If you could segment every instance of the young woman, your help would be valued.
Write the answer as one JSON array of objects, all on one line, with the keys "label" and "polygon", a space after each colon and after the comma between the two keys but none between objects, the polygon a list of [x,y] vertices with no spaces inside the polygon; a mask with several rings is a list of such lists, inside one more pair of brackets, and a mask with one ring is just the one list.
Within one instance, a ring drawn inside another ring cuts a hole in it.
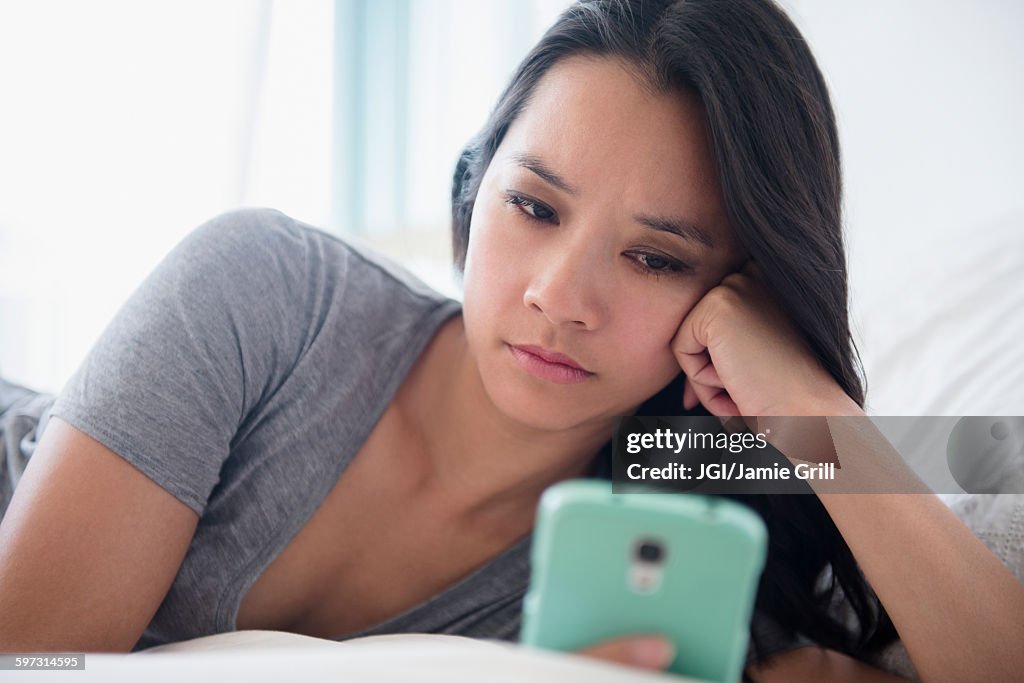
[{"label": "young woman", "polygon": [[[412,630],[516,638],[535,505],[543,489],[566,478],[604,475],[613,416],[706,410],[715,415],[858,415],[864,399],[848,328],[837,135],[826,88],[804,40],[780,10],[763,0],[590,1],[572,6],[525,59],[486,125],[457,163],[453,192],[454,261],[464,274],[464,304],[443,298],[385,260],[273,211],[249,210],[221,216],[191,233],[140,286],[36,427],[41,436],[0,527],[0,650],[127,650],[239,628],[277,629],[333,638]],[[760,680],[889,678],[868,664],[899,634],[922,680],[997,680],[1024,665],[999,642],[1022,642],[1023,590],[995,558],[933,496],[821,496],[752,497],[770,530],[770,550],[758,597],[748,673]],[[652,633],[588,648],[587,654],[643,667],[664,667],[673,653]],[[852,437],[866,464],[882,458]]]}]

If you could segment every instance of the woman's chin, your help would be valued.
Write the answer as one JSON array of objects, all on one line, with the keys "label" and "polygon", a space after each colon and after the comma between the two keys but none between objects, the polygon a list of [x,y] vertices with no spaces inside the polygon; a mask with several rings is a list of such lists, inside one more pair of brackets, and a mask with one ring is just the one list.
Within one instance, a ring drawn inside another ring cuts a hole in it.
[{"label": "woman's chin", "polygon": [[530,429],[545,432],[563,432],[575,429],[584,429],[608,422],[629,409],[610,405],[593,391],[581,391],[579,385],[573,385],[568,391],[565,385],[539,386],[515,386],[508,381],[500,382],[488,393],[495,408],[510,421]]},{"label": "woman's chin", "polygon": [[494,387],[487,387],[488,393],[495,408],[510,421],[531,429],[549,432],[565,431],[571,429],[596,417],[593,411],[586,410],[587,402],[582,395],[573,396],[574,391],[566,391],[565,385],[552,385],[548,387],[535,385],[531,386],[532,382],[503,380],[494,383]]}]

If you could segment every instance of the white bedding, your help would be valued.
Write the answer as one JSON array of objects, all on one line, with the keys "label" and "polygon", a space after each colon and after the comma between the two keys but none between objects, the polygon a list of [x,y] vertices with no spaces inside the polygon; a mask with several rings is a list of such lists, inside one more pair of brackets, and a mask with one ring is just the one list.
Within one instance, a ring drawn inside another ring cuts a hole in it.
[{"label": "white bedding", "polygon": [[531,683],[573,681],[592,683],[685,683],[688,679],[640,671],[580,657],[538,650],[502,642],[477,640],[456,636],[417,634],[375,636],[340,642],[275,631],[236,631],[153,648],[132,655],[86,654],[86,670],[73,673],[62,671],[22,673],[20,677],[32,681],[116,683],[222,683],[239,679],[252,683],[279,681],[355,681],[362,683],[417,682],[457,683],[474,681]]}]

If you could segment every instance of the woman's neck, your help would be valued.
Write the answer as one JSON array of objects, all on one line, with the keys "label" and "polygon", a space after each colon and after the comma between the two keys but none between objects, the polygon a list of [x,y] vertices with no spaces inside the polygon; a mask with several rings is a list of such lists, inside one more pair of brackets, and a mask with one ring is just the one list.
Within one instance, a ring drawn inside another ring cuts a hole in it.
[{"label": "woman's neck", "polygon": [[417,490],[440,494],[457,513],[472,517],[526,513],[532,514],[541,491],[556,482],[586,474],[596,453],[611,436],[611,419],[561,431],[540,430],[512,419],[493,404],[483,385],[477,364],[467,344],[461,314],[444,323],[416,364],[397,396],[403,423],[407,426],[412,450],[416,455]]}]

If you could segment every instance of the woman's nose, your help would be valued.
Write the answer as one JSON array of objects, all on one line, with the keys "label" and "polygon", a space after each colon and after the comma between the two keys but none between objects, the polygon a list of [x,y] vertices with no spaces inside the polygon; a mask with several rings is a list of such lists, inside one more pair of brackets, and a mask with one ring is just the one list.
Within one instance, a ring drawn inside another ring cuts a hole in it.
[{"label": "woman's nose", "polygon": [[604,313],[604,302],[600,290],[607,278],[596,254],[585,248],[551,252],[533,259],[535,268],[524,294],[523,301],[526,306],[545,315],[553,325],[569,325],[589,330],[595,329],[603,323]]}]

